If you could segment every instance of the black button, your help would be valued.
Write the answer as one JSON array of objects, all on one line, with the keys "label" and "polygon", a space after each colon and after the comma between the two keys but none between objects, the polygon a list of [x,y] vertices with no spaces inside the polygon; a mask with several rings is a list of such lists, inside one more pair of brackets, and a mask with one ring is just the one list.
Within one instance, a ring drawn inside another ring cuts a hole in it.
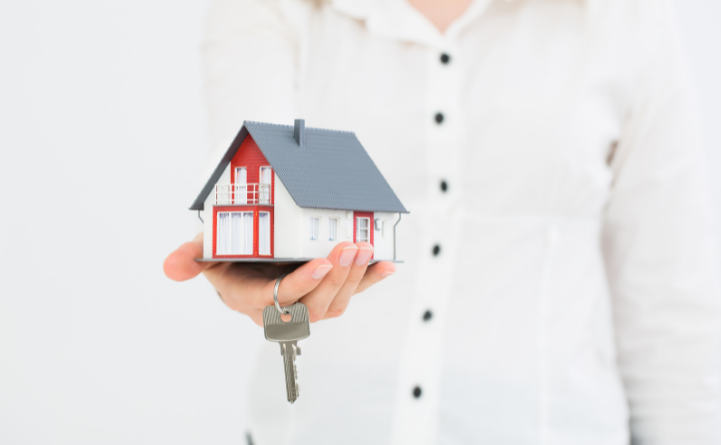
[{"label": "black button", "polygon": [[414,388],[412,393],[415,398],[420,398],[422,391],[420,387],[418,386],[414,387]]},{"label": "black button", "polygon": [[448,54],[444,53],[442,53],[440,57],[440,59],[441,63],[446,64],[448,64],[450,61],[450,57]]},{"label": "black button", "polygon": [[424,313],[423,317],[423,321],[429,321],[432,317],[433,315],[431,311],[429,310],[428,310]]},{"label": "black button", "polygon": [[441,251],[440,245],[434,245],[433,249],[432,250],[433,256],[438,256],[440,253],[440,249]]},{"label": "black button", "polygon": [[440,188],[442,192],[446,192],[448,189],[448,185],[446,181],[445,180],[441,180],[440,184]]},{"label": "black button", "polygon": [[440,112],[435,115],[435,120],[437,124],[441,124],[444,120],[444,115]]}]

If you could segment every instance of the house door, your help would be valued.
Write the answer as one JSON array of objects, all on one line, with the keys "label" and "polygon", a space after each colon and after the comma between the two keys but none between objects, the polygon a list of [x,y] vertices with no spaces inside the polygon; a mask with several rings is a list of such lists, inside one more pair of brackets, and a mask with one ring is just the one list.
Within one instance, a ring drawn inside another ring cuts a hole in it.
[{"label": "house door", "polygon": [[368,242],[372,245],[374,245],[374,233],[372,225],[373,217],[373,212],[354,212],[354,237],[353,235],[354,242]]}]

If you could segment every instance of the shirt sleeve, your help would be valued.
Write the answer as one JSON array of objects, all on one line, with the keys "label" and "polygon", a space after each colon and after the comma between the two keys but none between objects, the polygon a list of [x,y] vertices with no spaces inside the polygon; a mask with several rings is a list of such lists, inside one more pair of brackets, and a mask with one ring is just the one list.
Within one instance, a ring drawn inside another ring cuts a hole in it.
[{"label": "shirt sleeve", "polygon": [[614,180],[604,222],[603,247],[613,302],[619,365],[629,403],[633,443],[646,445],[685,444],[721,444],[720,423],[719,366],[721,314],[715,234],[702,151],[691,98],[685,77],[671,8],[666,1],[649,1],[639,10],[640,69],[633,101],[611,164]]},{"label": "shirt sleeve", "polygon": [[205,93],[208,109],[208,124],[213,162],[217,163],[239,130],[244,120],[278,123],[293,123],[298,59],[298,32],[286,19],[280,4],[277,0],[212,0],[202,49],[205,80]]}]

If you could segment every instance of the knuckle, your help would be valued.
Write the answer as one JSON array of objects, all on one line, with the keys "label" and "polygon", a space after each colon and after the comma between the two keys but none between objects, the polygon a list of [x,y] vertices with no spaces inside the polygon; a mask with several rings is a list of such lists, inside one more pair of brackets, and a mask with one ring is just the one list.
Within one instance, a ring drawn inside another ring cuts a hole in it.
[{"label": "knuckle", "polygon": [[343,315],[347,307],[343,307],[338,306],[329,308],[325,315],[327,319],[328,318],[335,318],[339,317]]},{"label": "knuckle", "polygon": [[346,279],[346,277],[342,276],[335,275],[327,277],[328,283],[332,286],[337,288],[342,286],[344,283]]},{"label": "knuckle", "polygon": [[356,269],[351,271],[348,276],[346,280],[347,283],[356,284],[358,284],[364,276],[365,274],[366,268],[364,267],[359,267]]},{"label": "knuckle", "polygon": [[315,322],[322,319],[325,314],[323,311],[320,311],[316,309],[313,309],[309,308],[309,318],[311,322]]}]

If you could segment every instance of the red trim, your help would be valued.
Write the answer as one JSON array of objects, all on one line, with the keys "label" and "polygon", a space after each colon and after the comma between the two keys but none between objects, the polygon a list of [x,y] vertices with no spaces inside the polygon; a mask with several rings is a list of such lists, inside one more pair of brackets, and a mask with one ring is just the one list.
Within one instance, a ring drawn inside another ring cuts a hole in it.
[{"label": "red trim", "polygon": [[356,243],[357,231],[357,218],[369,218],[369,234],[370,244],[374,246],[374,212],[354,212],[353,217],[353,242]]},{"label": "red trim", "polygon": [[[271,167],[271,188],[270,195],[271,205],[246,205],[214,206],[213,211],[213,243],[212,254],[214,258],[260,258],[259,251],[259,211],[266,211],[270,213],[270,244],[271,255],[263,255],[262,258],[274,258],[274,211],[273,207],[275,190],[274,183],[274,172],[271,165],[263,155],[258,146],[249,134],[245,139],[234,156],[230,163],[230,184],[236,184],[236,168],[241,167],[246,168],[246,182],[251,184],[260,183],[260,167]],[[219,212],[235,212],[252,211],[254,216],[253,225],[253,242],[252,255],[217,255],[217,214]]]},{"label": "red trim", "polygon": [[[255,232],[258,236],[255,236],[254,245],[255,243],[255,251],[258,257],[269,258],[274,258],[274,213],[272,209],[265,206],[259,206],[257,214],[261,212],[269,212],[270,222],[270,255],[260,255],[259,251],[259,231]],[[257,225],[259,226],[259,214],[258,217],[258,221]]]},{"label": "red trim", "polygon": [[274,171],[271,166],[271,191],[270,196],[271,204],[274,205],[274,195],[275,187],[274,180],[275,174],[274,176]]},{"label": "red trim", "polygon": [[[212,254],[213,258],[274,258],[274,207],[265,205],[238,205],[234,206],[213,206],[213,237]],[[247,212],[252,210],[254,219],[253,222],[253,253],[250,255],[217,255],[217,216],[218,212]],[[259,255],[259,211],[270,212],[270,245],[271,255]]]},{"label": "red trim", "polygon": [[231,184],[235,184],[236,177],[235,172],[236,167],[246,167],[246,182],[250,184],[260,183],[260,167],[271,167],[271,204],[274,204],[274,172],[272,166],[264,156],[249,133],[230,162],[231,168]]}]

